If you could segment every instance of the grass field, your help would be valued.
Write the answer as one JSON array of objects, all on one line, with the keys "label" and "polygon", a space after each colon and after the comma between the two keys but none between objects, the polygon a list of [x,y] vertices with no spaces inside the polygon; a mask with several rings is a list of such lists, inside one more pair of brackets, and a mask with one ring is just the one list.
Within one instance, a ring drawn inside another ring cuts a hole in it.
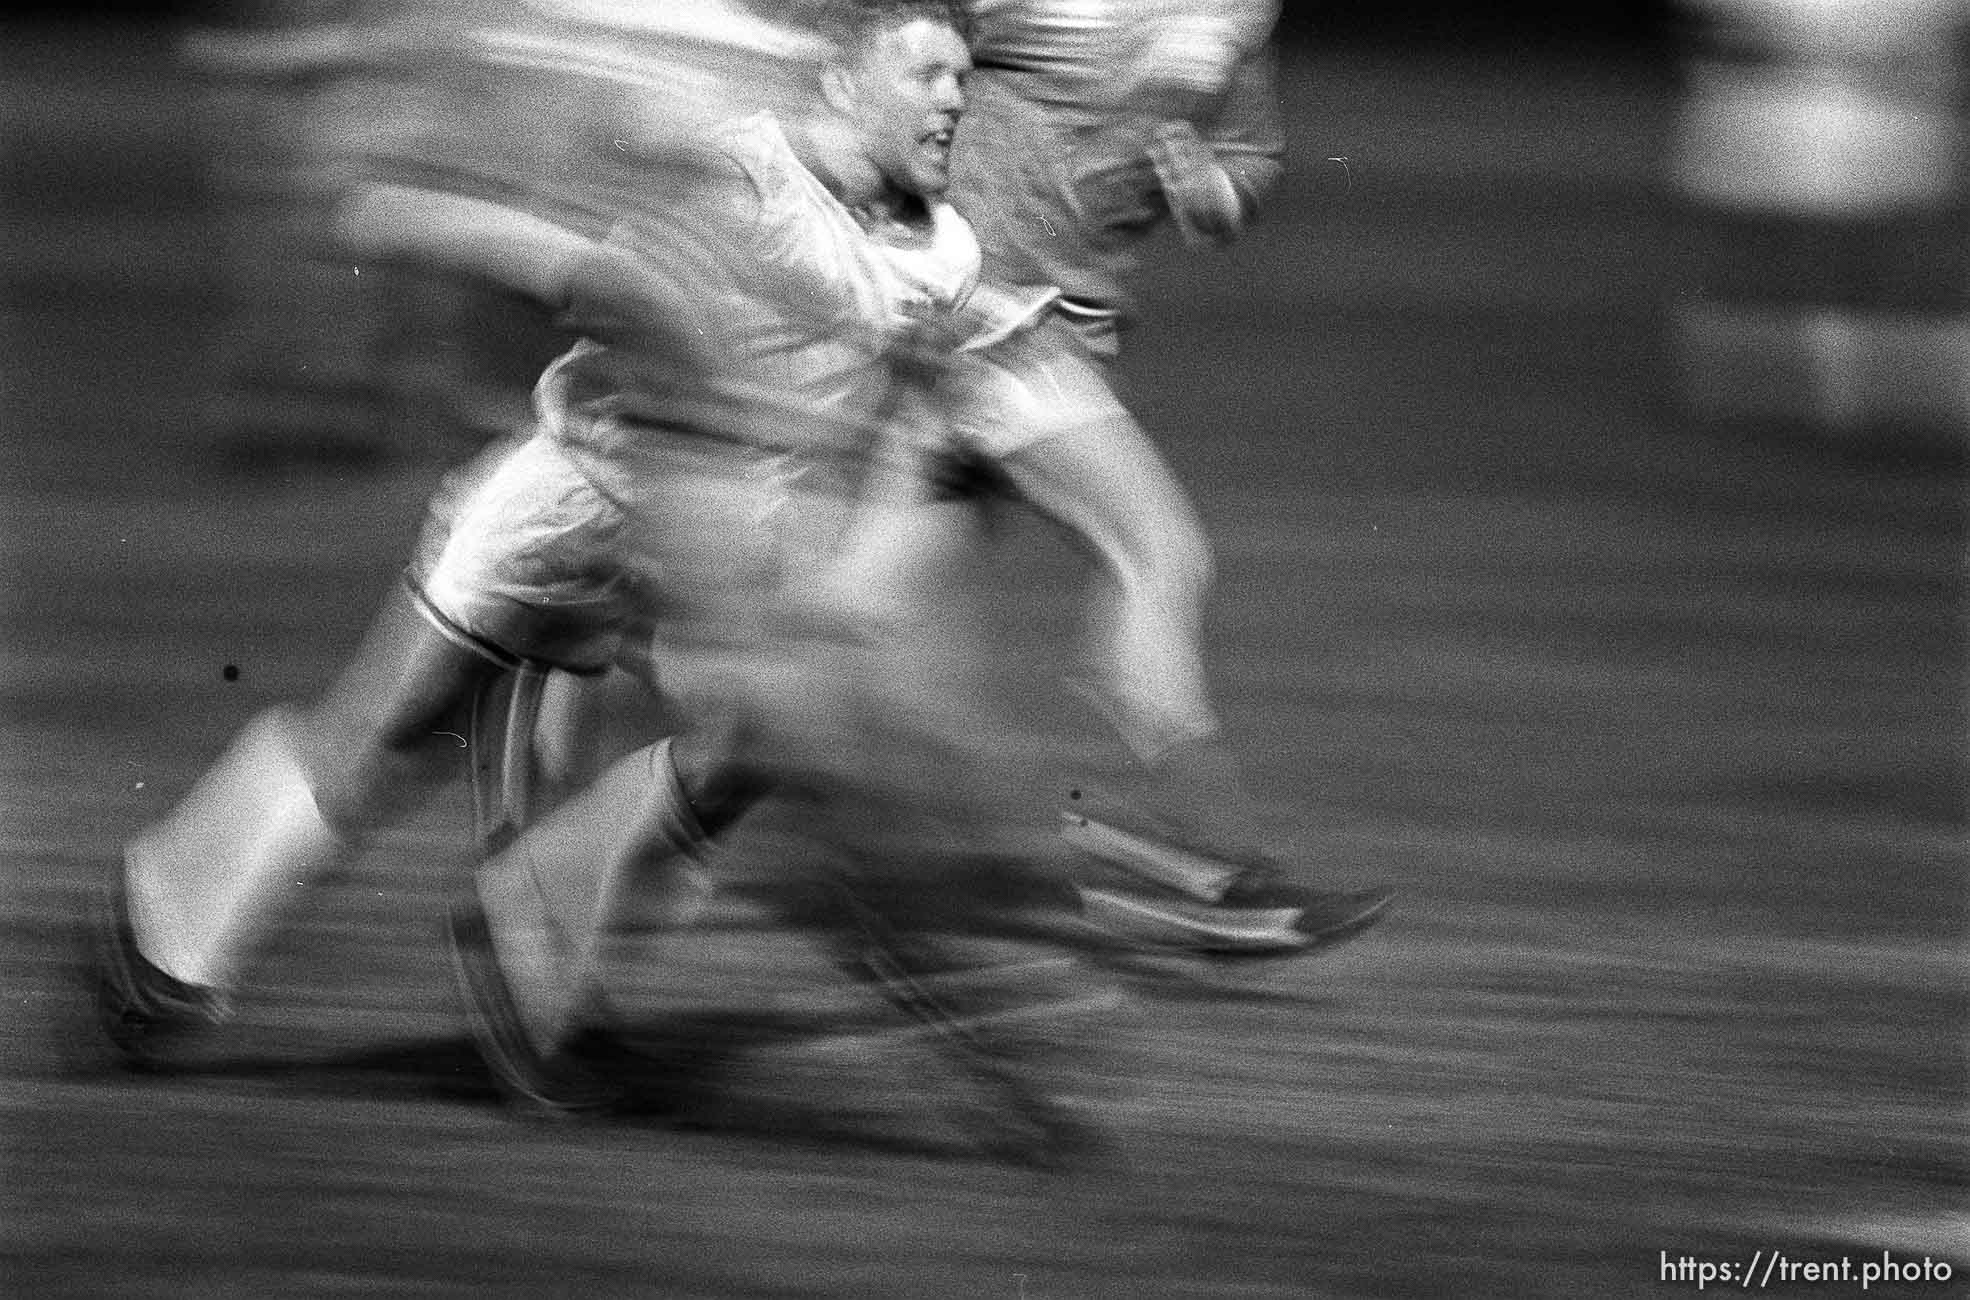
[{"label": "grass field", "polygon": [[[0,546],[6,568],[0,757],[0,1291],[23,1296],[443,1295],[1485,1297],[1663,1295],[1696,1287],[1662,1272],[1673,1262],[1851,1261],[1851,1280],[1760,1289],[1857,1294],[1864,1263],[1930,1261],[1955,1275],[1867,1294],[1970,1295],[1965,1133],[1961,445],[1911,437],[1829,442],[1802,430],[1727,428],[1679,412],[1663,317],[1680,268],[1675,214],[1654,180],[1674,101],[1661,70],[1603,55],[1300,55],[1285,82],[1295,173],[1272,218],[1225,261],[1172,263],[1127,363],[1135,398],[1197,494],[1222,565],[1210,639],[1223,711],[1265,801],[1336,878],[1398,884],[1399,909],[1373,936],[1334,954],[1207,987],[1133,985],[1095,1066],[1112,1155],[1056,1176],[982,1160],[964,1141],[962,1092],[913,1044],[794,1036],[733,1057],[678,1117],[539,1129],[501,1114],[456,1022],[434,909],[463,860],[463,809],[445,805],[395,832],[352,878],[320,891],[195,1071],[151,1080],[89,1067],[72,959],[84,899],[133,829],[170,805],[254,708],[311,690],[345,655],[398,565],[456,442],[241,436],[202,421],[215,304],[211,219],[195,169],[187,89],[160,48],[102,29],[5,31]],[[739,1018],[843,1003],[814,953],[738,916],[654,953],[636,991],[650,1015]],[[1034,666],[1063,651],[1076,568],[1041,530],[1012,523],[991,561],[1013,661]],[[1349,158],[1352,188],[1332,187],[1329,156]]]}]

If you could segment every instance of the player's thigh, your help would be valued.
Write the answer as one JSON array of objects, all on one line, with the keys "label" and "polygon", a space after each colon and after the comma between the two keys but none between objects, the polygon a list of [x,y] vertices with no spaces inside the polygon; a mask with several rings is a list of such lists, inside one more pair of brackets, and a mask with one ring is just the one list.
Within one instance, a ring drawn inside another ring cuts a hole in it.
[{"label": "player's thigh", "polygon": [[1040,426],[1040,434],[1005,451],[999,465],[1022,499],[1082,538],[1112,565],[1125,571],[1153,569],[1188,582],[1209,581],[1210,553],[1200,520],[1185,490],[1142,426],[1111,396],[1107,402],[1083,400],[1055,410]]},{"label": "player's thigh", "polygon": [[1129,571],[1185,563],[1209,566],[1200,524],[1185,491],[1144,429],[1117,397],[1108,364],[1095,355],[1072,326],[1051,319],[955,366],[940,391],[952,439],[959,448],[989,457],[1025,501],[1085,540],[1113,566]]},{"label": "player's thigh", "polygon": [[627,541],[629,525],[623,508],[600,492],[550,440],[538,436],[506,453],[433,523],[410,577],[434,624],[497,661],[543,663],[586,673],[612,663],[641,596]]}]

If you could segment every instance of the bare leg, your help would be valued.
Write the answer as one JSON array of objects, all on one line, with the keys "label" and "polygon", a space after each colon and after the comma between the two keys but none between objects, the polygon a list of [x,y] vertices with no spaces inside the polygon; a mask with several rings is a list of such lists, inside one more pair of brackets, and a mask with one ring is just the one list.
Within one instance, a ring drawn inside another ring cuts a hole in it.
[{"label": "bare leg", "polygon": [[309,708],[276,708],[254,719],[172,813],[140,834],[126,850],[126,877],[133,930],[141,952],[165,972],[191,985],[223,989],[235,983],[242,967],[301,891],[351,860],[367,833],[391,820],[458,769],[463,760],[464,711],[477,688],[501,668],[441,635],[401,590],[392,597],[362,648],[326,696]]},{"label": "bare leg", "polygon": [[1093,637],[1096,663],[1124,740],[1144,762],[1153,762],[1174,745],[1214,735],[1219,725],[1208,696],[1199,644],[1203,609],[1214,574],[1210,548],[1188,499],[1139,425],[1121,413],[1100,422],[1072,425],[1012,452],[1002,465],[1025,500],[1084,539],[1100,557],[1111,581],[1095,609]]},{"label": "bare leg", "polygon": [[[637,871],[670,867],[704,843],[710,833],[693,808],[673,758],[673,743],[664,740],[622,758],[481,866],[477,876],[478,898],[502,975],[533,1051],[548,1055],[579,1027],[581,1016],[597,995],[603,937],[624,886]],[[711,824],[722,829],[751,801],[722,770],[708,775],[723,788]]]}]

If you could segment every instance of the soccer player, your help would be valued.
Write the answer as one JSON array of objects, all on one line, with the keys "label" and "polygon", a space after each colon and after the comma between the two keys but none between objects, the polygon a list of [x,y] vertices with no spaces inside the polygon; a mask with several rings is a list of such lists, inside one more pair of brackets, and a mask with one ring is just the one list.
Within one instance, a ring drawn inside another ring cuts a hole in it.
[{"label": "soccer player", "polygon": [[989,459],[1019,497],[1084,537],[1102,559],[1110,582],[1095,611],[1093,643],[1102,707],[1148,774],[1139,798],[1099,812],[1077,809],[1067,818],[1070,840],[1138,877],[1147,889],[1083,888],[1089,915],[1128,932],[1181,948],[1236,952],[1295,952],[1357,933],[1379,917],[1392,896],[1386,890],[1324,891],[1292,880],[1266,841],[1209,697],[1199,646],[1202,609],[1214,572],[1208,544],[1186,494],[1144,431],[1116,397],[1110,372],[1150,236],[1170,222],[1194,245],[1235,239],[1280,174],[1283,146],[1271,81],[1275,0],[967,0],[975,67],[969,114],[953,148],[951,199],[979,230],[987,283],[1056,287],[1061,294],[1038,328],[952,368],[942,394],[960,445]]},{"label": "soccer player", "polygon": [[[1106,560],[1115,584],[1099,638],[1113,718],[1152,773],[1150,826],[1078,815],[1073,838],[1160,888],[1083,888],[1087,913],[1128,937],[1181,952],[1295,954],[1361,931],[1388,905],[1387,890],[1324,892],[1281,880],[1208,699],[1196,642],[1211,560],[1189,501],[1141,428],[1116,399],[1108,371],[1146,240],[1167,220],[1201,243],[1234,237],[1278,174],[1281,145],[1269,85],[1269,4],[1063,4],[1056,0],[974,0],[972,103],[952,151],[952,195],[980,229],[988,277],[1013,324],[995,346],[968,348],[958,365],[935,359],[942,378],[930,424],[955,423],[961,452],[990,459],[1028,501],[1083,534]],[[525,1038],[502,1049],[517,1071],[567,1036],[593,989],[595,948],[616,890],[640,859],[690,853],[716,829],[691,814],[706,801],[693,783],[669,780],[669,769],[633,755],[480,872],[489,906],[534,917],[507,973]],[[924,481],[893,510],[869,510],[834,569],[855,576],[867,631],[937,586],[922,552],[946,543],[948,512],[923,508],[936,489]]]},{"label": "soccer player", "polygon": [[[666,165],[650,206],[602,245],[476,199],[382,190],[350,217],[353,228],[563,299],[584,326],[582,340],[547,371],[537,388],[538,432],[491,462],[431,538],[355,659],[319,701],[258,716],[172,812],[131,841],[100,932],[99,1013],[112,1042],[134,1063],[160,1059],[178,1033],[218,1021],[247,964],[302,888],[349,862],[369,836],[452,771],[456,739],[492,683],[513,672],[593,671],[620,659],[625,641],[642,635],[654,592],[719,627],[752,628],[778,582],[788,459],[858,447],[889,376],[883,358],[901,340],[966,298],[976,280],[977,246],[968,226],[935,197],[943,187],[968,55],[940,5],[907,2],[860,8],[806,120],[747,117],[687,160]],[[716,827],[724,806],[749,803],[743,741],[724,736],[682,816]],[[663,791],[689,772],[667,746],[650,752]]]},{"label": "soccer player", "polygon": [[[806,622],[811,635],[763,637],[727,659],[717,689],[726,703],[744,702],[733,727],[693,727],[620,760],[497,852],[477,871],[475,897],[453,913],[454,954],[482,1052],[507,1091],[538,1107],[563,1111],[607,1104],[613,1089],[589,1075],[570,1046],[581,1040],[599,989],[599,948],[618,894],[636,871],[666,858],[673,869],[772,788],[810,797],[809,828],[824,849],[865,856],[875,809],[883,821],[939,810],[940,791],[896,755],[900,749],[934,762],[953,729],[938,708],[935,689],[898,686],[909,657],[857,626],[867,612],[845,594],[832,557],[802,574],[811,586],[778,615]],[[891,280],[922,281],[909,268],[962,241],[966,225],[942,199],[944,154],[968,57],[955,29],[933,6],[915,5],[909,22],[884,28],[822,86],[830,103],[878,102],[895,116],[890,147],[870,149],[861,175],[821,152],[826,136],[805,138],[804,169],[778,159],[773,182],[752,185],[765,198],[762,213],[747,221],[775,231],[794,256],[879,288]],[[943,351],[961,341],[979,346],[1030,325],[1049,294],[971,294],[958,314],[934,310],[955,296],[906,295],[899,305],[919,323],[921,351],[874,370],[856,358],[841,374],[880,387],[879,432],[924,418],[916,383],[937,372]],[[904,964],[855,953],[896,1002],[949,1030],[1001,1089],[1009,1087],[1001,1053],[984,1049],[914,983]],[[920,470],[915,449],[891,442],[873,456],[885,485],[904,485]],[[837,915],[882,947],[892,940],[881,910],[844,896]],[[754,119],[744,133],[777,132],[770,120]],[[660,654],[665,685],[671,687],[673,660]],[[771,322],[756,321],[752,332],[771,334]],[[871,271],[867,259],[898,269]]]}]

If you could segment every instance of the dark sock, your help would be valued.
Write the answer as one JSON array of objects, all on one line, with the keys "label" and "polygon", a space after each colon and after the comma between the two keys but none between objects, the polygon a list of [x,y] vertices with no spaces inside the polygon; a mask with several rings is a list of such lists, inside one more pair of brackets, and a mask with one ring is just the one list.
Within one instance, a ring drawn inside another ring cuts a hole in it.
[{"label": "dark sock", "polygon": [[1215,735],[1177,743],[1150,765],[1149,795],[1154,812],[1173,823],[1179,838],[1214,854],[1242,859],[1263,855],[1259,809],[1242,782],[1237,760],[1223,740]]}]

